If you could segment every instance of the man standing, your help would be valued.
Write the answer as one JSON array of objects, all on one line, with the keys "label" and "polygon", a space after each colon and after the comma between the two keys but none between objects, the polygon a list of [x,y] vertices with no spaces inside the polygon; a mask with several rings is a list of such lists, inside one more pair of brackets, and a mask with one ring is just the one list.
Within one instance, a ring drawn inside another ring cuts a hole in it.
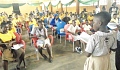
[{"label": "man standing", "polygon": [[118,13],[118,6],[117,8],[116,3],[115,1],[112,5],[112,7],[110,7],[109,12],[111,15],[112,18],[113,16],[113,14]]}]

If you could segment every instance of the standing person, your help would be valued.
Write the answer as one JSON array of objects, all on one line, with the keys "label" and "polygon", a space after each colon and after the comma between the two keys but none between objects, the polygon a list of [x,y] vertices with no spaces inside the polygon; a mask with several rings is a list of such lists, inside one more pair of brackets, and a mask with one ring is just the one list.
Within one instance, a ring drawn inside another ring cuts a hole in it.
[{"label": "standing person", "polygon": [[87,18],[88,12],[85,7],[82,12],[83,12],[83,17],[86,21]]},{"label": "standing person", "polygon": [[112,5],[112,7],[110,7],[109,12],[111,15],[112,18],[113,16],[113,14],[117,13],[118,15],[118,6],[117,8],[116,3],[115,1]]},{"label": "standing person", "polygon": [[102,8],[102,11],[106,11],[106,9],[104,5]]},{"label": "standing person", "polygon": [[[81,49],[80,45],[81,47],[80,37],[79,39],[80,35],[80,30],[81,28],[77,25],[75,20],[72,20],[72,24],[70,24],[70,25],[67,30],[68,30],[69,33],[71,33],[75,42],[75,46],[77,46],[75,48],[76,52],[81,53],[82,53]],[[71,36],[68,37],[71,38]]]},{"label": "standing person", "polygon": [[109,31],[106,27],[108,23],[109,23],[111,19],[111,15],[107,12],[101,12],[95,15],[93,20],[94,24],[93,25],[93,29],[96,31],[95,34],[91,35],[91,36],[88,42],[85,50],[86,52],[87,57],[88,57],[84,65],[84,70],[111,70],[110,67],[110,51],[116,49],[116,43],[117,45],[116,36],[116,32],[114,31]]},{"label": "standing person", "polygon": [[100,9],[98,5],[96,7],[96,11],[95,9],[96,14],[100,12]]}]

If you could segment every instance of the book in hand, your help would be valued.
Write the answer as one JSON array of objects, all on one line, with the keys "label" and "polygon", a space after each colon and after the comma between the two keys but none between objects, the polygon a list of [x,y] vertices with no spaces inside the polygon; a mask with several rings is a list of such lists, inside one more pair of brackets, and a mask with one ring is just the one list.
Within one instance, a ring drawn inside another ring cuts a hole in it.
[{"label": "book in hand", "polygon": [[90,35],[85,32],[82,32],[80,35],[80,40],[86,43],[87,43],[90,37]]},{"label": "book in hand", "polygon": [[17,45],[13,45],[13,47],[10,48],[16,50],[17,50],[25,45],[21,44],[16,44]]}]

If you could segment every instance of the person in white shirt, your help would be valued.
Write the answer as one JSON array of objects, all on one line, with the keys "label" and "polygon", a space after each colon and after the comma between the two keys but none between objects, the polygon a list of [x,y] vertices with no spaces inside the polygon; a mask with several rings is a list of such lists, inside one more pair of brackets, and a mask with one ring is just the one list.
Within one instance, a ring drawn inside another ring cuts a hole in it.
[{"label": "person in white shirt", "polygon": [[96,32],[94,33],[96,34],[91,35],[91,36],[88,42],[85,50],[86,54],[87,58],[88,57],[84,65],[84,70],[111,70],[110,65],[111,65],[110,62],[110,53],[111,51],[115,51],[115,50],[117,47],[116,34],[117,36],[116,31],[109,31],[106,27],[108,23],[109,23],[111,19],[111,15],[107,12],[103,11],[104,12],[101,12],[95,15],[94,16],[93,23],[94,21],[93,28]]},{"label": "person in white shirt", "polygon": [[[81,54],[80,43],[80,37],[79,39],[80,34],[80,30],[81,28],[77,25],[76,24],[75,20],[72,20],[72,24],[69,26],[67,30],[69,31],[67,32],[70,32],[73,36],[73,40],[74,38],[76,48],[75,48],[77,52],[80,52]],[[71,36],[68,37],[71,38]]]},{"label": "person in white shirt", "polygon": [[111,20],[111,22],[118,24],[118,21],[117,14],[113,14],[113,16]]},{"label": "person in white shirt", "polygon": [[82,27],[83,27],[85,31],[90,31],[91,28],[93,28],[89,25],[88,20],[86,20],[86,24],[82,25]]},{"label": "person in white shirt", "polygon": [[96,14],[100,12],[100,10],[99,6],[96,6],[96,11],[95,9]]},{"label": "person in white shirt", "polygon": [[52,59],[50,47],[51,46],[50,41],[48,37],[47,29],[45,28],[43,22],[42,21],[38,21],[38,27],[36,27],[33,29],[32,29],[31,33],[31,37],[35,37],[33,36],[36,35],[38,39],[36,45],[37,43],[37,47],[39,48],[37,48],[39,52],[44,58],[45,59],[47,59],[47,56],[44,54],[42,52],[43,49],[47,49],[47,51],[49,55],[49,62],[52,62]]},{"label": "person in white shirt", "polygon": [[118,10],[120,9],[116,6],[116,2],[115,1],[109,9],[109,13],[111,14],[111,17],[113,17],[113,14],[117,13],[118,15]]}]

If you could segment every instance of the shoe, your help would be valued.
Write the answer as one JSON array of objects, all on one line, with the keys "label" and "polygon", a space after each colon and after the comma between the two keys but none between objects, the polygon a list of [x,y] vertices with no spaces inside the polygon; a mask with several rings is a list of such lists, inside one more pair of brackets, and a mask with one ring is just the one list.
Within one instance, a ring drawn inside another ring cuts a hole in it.
[{"label": "shoe", "polygon": [[81,47],[78,47],[79,53],[82,54],[83,52],[82,53]]},{"label": "shoe", "polygon": [[58,35],[58,39],[60,39],[60,35]]},{"label": "shoe", "polygon": [[79,52],[79,47],[75,47],[76,52]]},{"label": "shoe", "polygon": [[46,55],[44,53],[43,56],[44,60],[47,60],[48,59]]},{"label": "shoe", "polygon": [[84,53],[82,52],[84,51],[80,51],[80,54]]},{"label": "shoe", "polygon": [[52,63],[52,58],[49,58],[49,62]]},{"label": "shoe", "polygon": [[78,50],[81,51],[81,47],[78,47]]},{"label": "shoe", "polygon": [[20,68],[17,64],[16,69],[16,70],[20,70]]}]

